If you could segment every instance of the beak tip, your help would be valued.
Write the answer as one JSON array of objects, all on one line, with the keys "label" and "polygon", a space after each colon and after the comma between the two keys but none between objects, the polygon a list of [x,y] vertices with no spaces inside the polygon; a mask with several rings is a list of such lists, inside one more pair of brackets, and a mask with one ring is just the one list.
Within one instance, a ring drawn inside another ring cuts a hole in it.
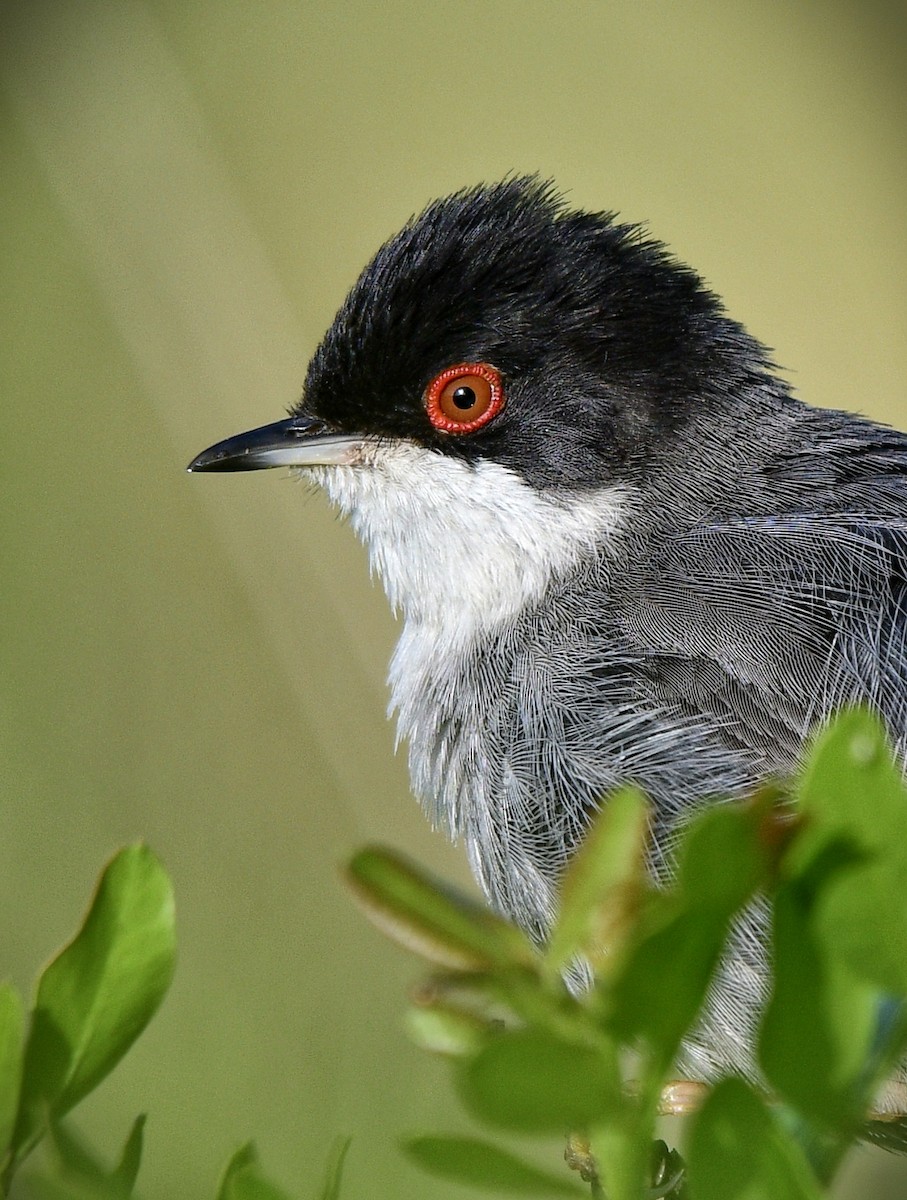
[{"label": "beak tip", "polygon": [[348,462],[352,447],[360,446],[361,438],[329,431],[321,421],[297,416],[242,433],[205,449],[188,464],[188,473],[250,471],[276,467],[310,467]]},{"label": "beak tip", "polygon": [[198,455],[187,465],[186,470],[189,473],[196,473],[210,471],[215,468],[215,463],[212,459],[210,452],[206,450]]},{"label": "beak tip", "polygon": [[258,469],[269,464],[263,461],[261,455],[255,453],[253,447],[246,445],[246,434],[214,445],[201,452],[189,463],[186,469],[188,473],[232,473]]}]

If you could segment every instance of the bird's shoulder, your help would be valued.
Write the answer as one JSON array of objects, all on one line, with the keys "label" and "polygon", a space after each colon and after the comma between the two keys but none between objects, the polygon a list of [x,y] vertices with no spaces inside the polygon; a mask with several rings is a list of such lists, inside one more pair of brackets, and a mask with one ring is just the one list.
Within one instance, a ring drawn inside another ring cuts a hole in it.
[{"label": "bird's shoulder", "polygon": [[907,435],[844,413],[805,410],[787,439],[771,448],[748,478],[731,480],[712,508],[686,524],[681,520],[661,529],[638,548],[616,600],[621,629],[645,659],[656,693],[690,711],[705,709],[734,725],[744,739],[792,755],[812,722],[844,703],[867,700],[883,713],[896,737],[904,735],[907,711],[900,684],[907,669]]}]

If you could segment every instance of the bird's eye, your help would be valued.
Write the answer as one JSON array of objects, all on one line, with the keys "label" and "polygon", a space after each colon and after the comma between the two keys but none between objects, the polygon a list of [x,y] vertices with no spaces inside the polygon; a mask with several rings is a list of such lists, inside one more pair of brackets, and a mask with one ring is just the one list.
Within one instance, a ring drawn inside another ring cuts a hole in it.
[{"label": "bird's eye", "polygon": [[427,414],[433,426],[442,432],[454,434],[466,434],[474,432],[489,422],[504,406],[504,394],[500,371],[485,363],[453,365],[435,376],[425,391],[425,402]]}]

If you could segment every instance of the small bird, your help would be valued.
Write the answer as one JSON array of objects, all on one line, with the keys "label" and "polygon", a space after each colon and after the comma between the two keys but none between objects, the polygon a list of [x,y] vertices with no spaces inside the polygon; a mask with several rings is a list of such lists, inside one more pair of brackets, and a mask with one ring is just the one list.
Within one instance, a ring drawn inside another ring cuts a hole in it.
[{"label": "small bird", "polygon": [[[881,715],[900,756],[907,746],[907,436],[857,415],[808,407],[790,394],[763,346],[730,317],[700,278],[639,227],[608,214],[570,210],[550,183],[513,177],[436,200],[377,251],[348,295],[310,363],[301,400],[288,418],[216,444],[192,461],[192,472],[291,467],[322,486],[362,539],[403,626],[388,678],[415,793],[437,825],[465,843],[474,873],[493,905],[542,943],[552,922],[559,878],[604,796],[623,782],[639,785],[653,804],[652,874],[667,879],[676,830],[705,797],[743,798],[762,780],[791,773],[805,738],[838,707],[860,701]],[[758,1079],[753,1048],[767,981],[765,916],[756,906],[736,930],[700,1025],[684,1044],[677,1071],[706,1082],[731,1068]]]}]

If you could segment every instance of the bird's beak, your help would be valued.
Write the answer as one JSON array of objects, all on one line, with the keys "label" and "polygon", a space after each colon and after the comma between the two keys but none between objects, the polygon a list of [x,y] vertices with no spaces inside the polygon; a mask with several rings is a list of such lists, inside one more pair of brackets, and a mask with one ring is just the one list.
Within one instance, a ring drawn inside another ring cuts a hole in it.
[{"label": "bird's beak", "polygon": [[316,418],[297,416],[245,432],[211,446],[198,455],[187,468],[190,472],[241,471],[280,467],[302,467],[349,464],[355,462],[361,453],[364,439],[360,436],[342,434],[332,431]]}]

